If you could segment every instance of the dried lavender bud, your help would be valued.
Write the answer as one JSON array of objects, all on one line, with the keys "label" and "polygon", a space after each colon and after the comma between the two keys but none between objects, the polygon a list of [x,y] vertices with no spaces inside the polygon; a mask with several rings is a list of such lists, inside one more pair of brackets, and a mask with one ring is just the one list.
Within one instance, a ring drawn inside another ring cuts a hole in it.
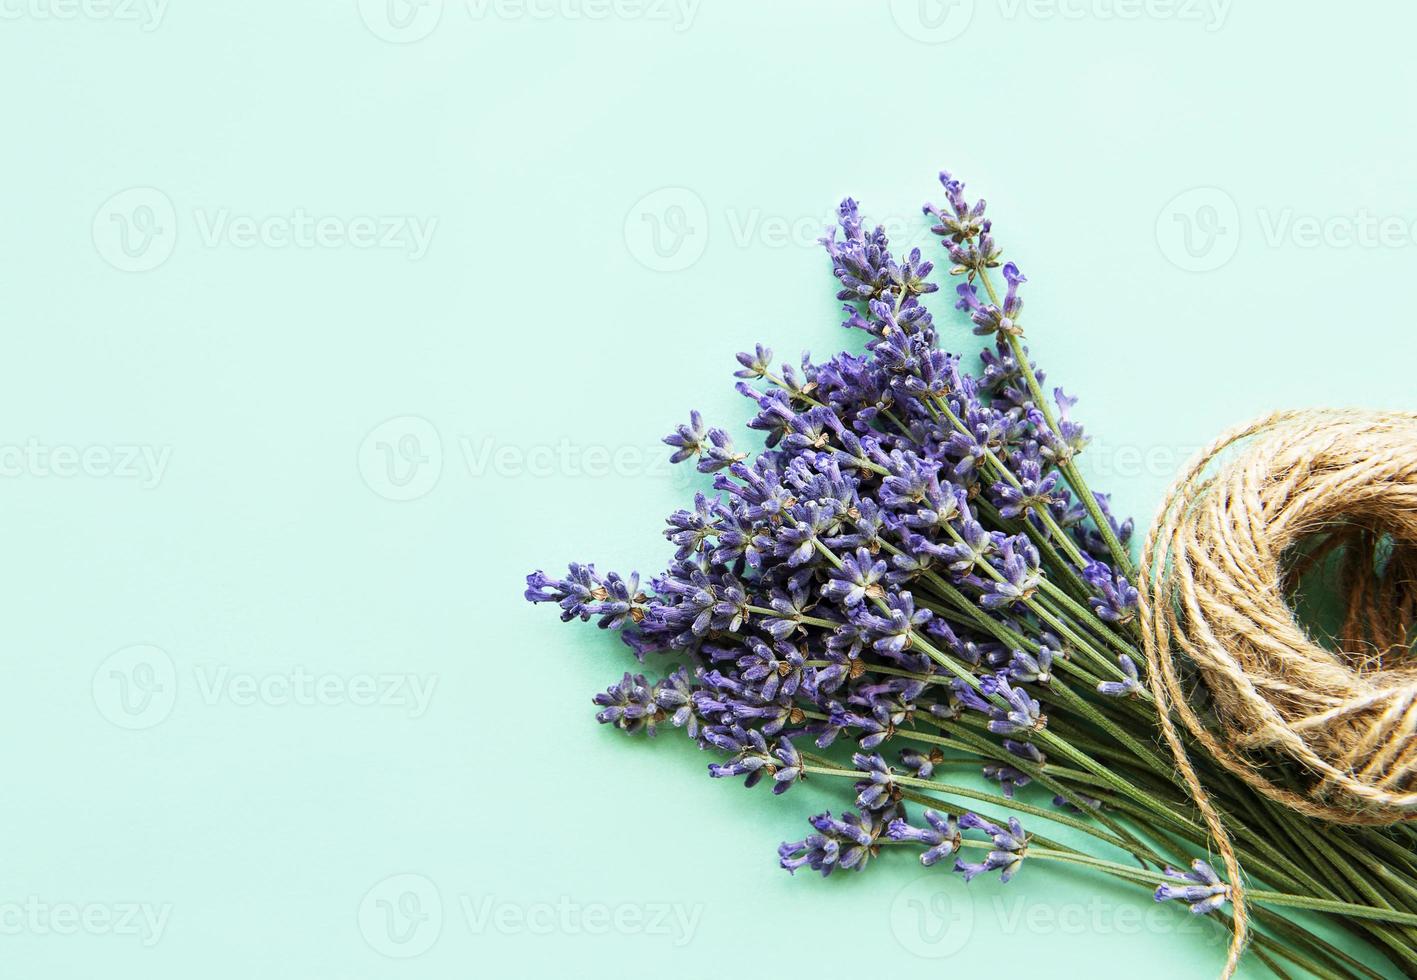
[{"label": "dried lavender bud", "polygon": [[1205,862],[1198,859],[1192,862],[1190,873],[1167,867],[1163,872],[1166,876],[1186,884],[1178,885],[1162,884],[1154,891],[1154,899],[1158,902],[1176,900],[1188,903],[1192,914],[1203,915],[1219,908],[1230,900],[1231,889],[1229,885],[1222,882],[1212,868]]},{"label": "dried lavender bud", "polygon": [[999,870],[1001,882],[1007,883],[1017,872],[1026,856],[1028,839],[1019,821],[1015,818],[1010,817],[1006,827],[1001,827],[971,812],[966,812],[959,820],[960,830],[979,829],[992,839],[994,849],[988,852],[983,862],[971,863],[958,859],[954,868],[967,882],[982,874]]}]

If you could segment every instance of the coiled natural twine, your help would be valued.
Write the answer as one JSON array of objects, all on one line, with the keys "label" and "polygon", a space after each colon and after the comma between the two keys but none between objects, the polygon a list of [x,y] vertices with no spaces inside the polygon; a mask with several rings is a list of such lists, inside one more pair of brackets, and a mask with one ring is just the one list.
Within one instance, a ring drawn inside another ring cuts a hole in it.
[{"label": "coiled natural twine", "polygon": [[[1219,764],[1270,798],[1308,816],[1349,824],[1386,824],[1417,818],[1417,663],[1412,647],[1417,608],[1417,414],[1298,410],[1274,414],[1227,432],[1195,457],[1169,492],[1145,542],[1140,577],[1142,631],[1162,729],[1221,853],[1232,888],[1235,934],[1225,975],[1233,972],[1246,937],[1247,917],[1239,868],[1221,818],[1210,802],[1170,716],[1171,710]],[[1286,599],[1306,574],[1327,570],[1343,625],[1322,643],[1299,623]]]},{"label": "coiled natural twine", "polygon": [[[1417,414],[1308,411],[1275,414],[1227,433],[1195,458],[1170,492],[1144,548],[1144,627],[1157,652],[1161,677],[1184,724],[1222,764],[1263,793],[1307,815],[1345,823],[1384,824],[1417,817],[1417,661],[1410,646],[1417,605]],[[1297,622],[1284,597],[1304,570],[1326,559],[1338,562],[1345,617],[1331,648],[1318,642]],[[1213,721],[1204,723],[1182,690],[1172,648],[1194,666],[1213,704]],[[1249,440],[1239,453],[1208,474],[1217,455],[1241,440]],[[1299,764],[1275,773],[1276,757]]]}]

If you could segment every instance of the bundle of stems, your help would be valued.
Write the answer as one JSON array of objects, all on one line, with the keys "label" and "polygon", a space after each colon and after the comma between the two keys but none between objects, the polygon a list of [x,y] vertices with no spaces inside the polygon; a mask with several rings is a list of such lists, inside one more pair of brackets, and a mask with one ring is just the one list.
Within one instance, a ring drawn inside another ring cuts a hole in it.
[{"label": "bundle of stems", "polygon": [[[1077,466],[1087,440],[1061,388],[1049,394],[1023,343],[1021,271],[1003,260],[982,201],[967,201],[962,183],[942,173],[946,204],[925,206],[948,257],[959,308],[989,342],[973,375],[942,350],[925,297],[939,289],[919,250],[896,256],[882,228],[868,229],[850,198],[839,209],[839,227],[824,238],[849,327],[866,333],[866,352],[776,367],[765,347],[739,355],[739,388],[759,409],[748,426],[766,435],[763,449],[749,454],[696,414],[667,439],[675,458],[713,476],[713,490],[669,517],[666,535],[677,547],[671,567],[648,582],[574,563],[565,578],[529,574],[526,597],[619,632],[638,658],[666,656],[680,665],[656,680],[629,673],[596,698],[600,720],[634,735],[681,727],[704,748],[727,756],[708,771],[785,792],[805,778],[843,784],[856,809],[811,817],[812,834],[779,847],[782,867],[861,871],[885,847],[914,847],[928,866],[949,855],[965,881],[996,870],[1008,882],[1027,859],[1055,862],[1104,873],[1231,926],[1235,889],[1206,862],[1211,838],[1171,755],[1159,741],[1157,709],[1143,651],[1129,522],[1119,522]],[[1188,738],[1186,749],[1233,842],[1242,872],[1251,954],[1279,976],[1417,976],[1417,862],[1410,828],[1318,825],[1257,793]],[[1327,914],[1369,944],[1363,956],[1347,953],[1306,926],[1310,912]],[[1069,828],[1082,847],[1024,831],[1020,818]],[[950,777],[961,769],[978,769],[989,782]]]}]

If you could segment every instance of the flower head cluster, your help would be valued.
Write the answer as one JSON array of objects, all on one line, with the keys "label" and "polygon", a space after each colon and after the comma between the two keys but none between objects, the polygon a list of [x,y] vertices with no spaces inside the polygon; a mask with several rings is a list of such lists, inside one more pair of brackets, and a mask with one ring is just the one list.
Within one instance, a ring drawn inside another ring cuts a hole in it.
[{"label": "flower head cluster", "polygon": [[958,818],[951,816],[944,816],[928,808],[923,814],[927,825],[924,829],[913,827],[903,818],[894,819],[887,830],[892,840],[917,842],[926,848],[918,857],[922,865],[929,866],[959,850],[962,843],[962,835]]},{"label": "flower head cluster", "polygon": [[1169,867],[1163,871],[1166,876],[1175,880],[1178,884],[1163,884],[1158,886],[1154,893],[1154,899],[1158,902],[1176,900],[1186,902],[1194,914],[1206,914],[1219,908],[1230,900],[1231,890],[1229,885],[1222,882],[1214,870],[1206,862],[1196,859],[1188,872]]},{"label": "flower head cluster", "polygon": [[871,812],[859,813],[848,811],[836,819],[828,812],[812,817],[809,822],[816,832],[800,841],[783,843],[778,850],[780,865],[791,873],[804,866],[827,876],[835,870],[862,870],[879,849],[879,842],[886,829],[888,818]]},{"label": "flower head cluster", "polygon": [[[966,200],[963,183],[943,173],[946,204],[926,207],[961,283],[955,294],[979,333],[991,337],[975,374],[942,349],[927,298],[939,288],[919,250],[896,255],[882,228],[868,229],[853,199],[841,202],[837,227],[823,240],[843,304],[843,323],[864,342],[860,351],[774,366],[773,352],[762,345],[738,355],[737,388],[753,405],[750,427],[764,447],[749,454],[695,412],[666,439],[675,461],[694,464],[712,485],[666,522],[673,555],[668,568],[646,581],[573,564],[564,578],[528,575],[526,598],[618,632],[639,659],[663,655],[682,665],[658,684],[631,674],[596,698],[600,720],[635,735],[673,724],[722,757],[709,772],[786,790],[817,767],[810,754],[849,745],[858,812],[812,817],[813,834],[781,849],[784,868],[863,869],[882,837],[924,845],[927,865],[957,850],[961,830],[982,830],[994,843],[983,863],[958,865],[967,879],[992,869],[1012,877],[1027,850],[1021,829],[968,815],[957,821],[928,812],[923,829],[905,823],[904,806],[945,757],[912,737],[962,731],[991,748],[971,758],[1011,796],[1034,782],[1045,756],[1038,746],[1059,672],[1073,669],[1078,631],[1055,634],[1059,609],[1095,610],[1101,622],[1125,623],[1136,606],[1136,592],[1112,563],[1096,519],[1124,539],[1130,525],[1112,520],[1103,496],[1086,508],[1060,470],[1087,441],[1061,391],[1055,409],[1037,403],[1039,374],[1021,345],[1024,276],[1015,263],[1002,264],[1002,296],[988,275],[1003,263],[983,202]],[[1115,695],[1141,688],[1133,667],[1111,665],[1106,673],[1081,675],[1090,697],[1102,680]],[[1053,584],[1048,570],[1061,561],[1068,570]]]}]

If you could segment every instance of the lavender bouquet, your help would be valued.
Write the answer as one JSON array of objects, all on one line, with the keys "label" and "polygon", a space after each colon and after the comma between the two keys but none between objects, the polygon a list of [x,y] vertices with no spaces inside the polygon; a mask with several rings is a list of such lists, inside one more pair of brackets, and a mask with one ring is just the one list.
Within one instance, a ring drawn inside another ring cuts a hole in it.
[{"label": "lavender bouquet", "polygon": [[[591,620],[618,632],[638,660],[669,659],[661,679],[628,673],[596,698],[598,720],[634,736],[676,727],[717,756],[708,773],[785,793],[807,778],[839,782],[855,807],[810,817],[810,833],[778,848],[782,868],[860,872],[886,847],[916,848],[920,862],[970,879],[995,872],[1007,882],[1029,861],[1063,862],[1114,876],[1231,926],[1231,886],[1204,861],[1209,837],[1172,762],[1156,742],[1157,720],[1136,620],[1135,570],[1126,546],[1133,526],[1110,515],[1107,497],[1089,489],[1074,461],[1088,442],[1061,388],[1048,395],[1023,343],[1023,272],[1003,259],[981,200],[970,203],[959,180],[942,173],[945,205],[925,205],[957,279],[957,306],[988,341],[973,374],[942,349],[923,297],[939,289],[919,249],[895,256],[882,228],[867,229],[853,200],[841,202],[838,227],[823,239],[845,306],[845,326],[866,334],[865,352],[775,367],[768,348],[739,354],[738,390],[758,406],[749,427],[763,435],[764,449],[751,453],[695,414],[666,439],[677,461],[712,475],[712,489],[669,517],[665,535],[676,548],[669,569],[648,581],[573,563],[564,578],[529,574],[526,599],[558,604],[563,620]],[[1244,870],[1251,953],[1281,977],[1296,967],[1320,977],[1417,975],[1417,863],[1408,829],[1323,827],[1285,810],[1212,764],[1194,743],[1190,752],[1222,813]],[[1384,955],[1359,959],[1305,926],[1305,909],[1330,914]],[[1023,828],[1022,819],[1067,827],[1095,847],[1069,846]],[[960,768],[980,771],[985,781],[950,779]]]}]

